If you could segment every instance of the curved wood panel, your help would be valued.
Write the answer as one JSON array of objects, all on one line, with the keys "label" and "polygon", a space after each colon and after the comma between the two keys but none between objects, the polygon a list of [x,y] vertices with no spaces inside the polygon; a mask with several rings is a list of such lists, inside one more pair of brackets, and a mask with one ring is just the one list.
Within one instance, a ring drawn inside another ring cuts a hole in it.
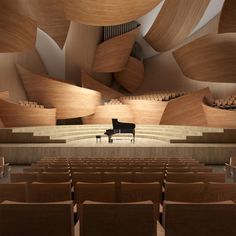
[{"label": "curved wood panel", "polygon": [[95,91],[83,88],[67,83],[47,77],[42,75],[34,74],[17,64],[17,69],[20,76],[29,99],[32,101],[36,101],[40,104],[42,104],[47,107],[53,107],[57,108],[57,119],[64,119],[81,117],[90,115],[94,113],[96,106],[100,104],[101,97],[100,93]]},{"label": "curved wood panel", "polygon": [[114,89],[107,87],[109,86],[104,85],[98,81],[97,81],[90,76],[89,74],[84,71],[82,71],[81,79],[82,83],[82,87],[90,89],[97,91],[101,93],[103,98],[106,99],[111,99],[123,96],[123,94],[118,92],[119,91],[113,90]]},{"label": "curved wood panel", "polygon": [[116,25],[129,22],[138,18],[141,16],[146,14],[161,2],[161,0],[128,0],[130,1],[124,0],[111,0],[107,1],[101,0],[65,0],[65,12],[68,19],[89,25],[102,26],[107,26]]},{"label": "curved wood panel", "polygon": [[234,0],[225,0],[225,1],[221,14],[218,31],[219,33],[223,33],[236,32],[236,1]]},{"label": "curved wood panel", "polygon": [[208,126],[224,128],[236,128],[236,110],[230,110],[215,108],[208,105],[203,102],[202,105],[206,118]]},{"label": "curved wood panel", "polygon": [[1,119],[0,120],[0,128],[4,128],[5,127]]},{"label": "curved wood panel", "polygon": [[176,50],[173,54],[182,71],[184,75],[192,79],[201,81],[220,82],[236,82],[236,34],[232,33],[222,34],[210,35],[200,38],[186,45],[181,48]]},{"label": "curved wood panel", "polygon": [[95,114],[87,117],[83,117],[82,120],[83,120],[83,124],[112,124],[112,118],[116,118],[121,122],[129,122],[134,123],[134,118],[132,114],[132,112],[129,106],[127,105],[100,105],[102,106],[97,106],[96,109]]},{"label": "curved wood panel", "polygon": [[65,16],[63,3],[62,0],[27,0],[26,4],[28,5],[29,9],[30,15],[33,19],[37,21],[38,25],[38,27],[48,34],[48,35],[54,39],[61,49],[63,47],[66,39],[70,24],[70,21],[67,20]]},{"label": "curved wood panel", "polygon": [[0,28],[1,33],[0,42],[0,53],[24,51],[35,47],[37,25],[35,21],[25,16],[19,15],[15,13],[6,11],[0,10],[0,23],[1,21]]},{"label": "curved wood panel", "polygon": [[179,97],[168,102],[168,104],[163,114],[160,124],[165,125],[185,125],[202,126],[206,126],[207,124],[206,118],[202,107],[202,101],[203,97],[208,96],[211,94],[209,88],[207,88]]},{"label": "curved wood panel", "polygon": [[97,72],[116,72],[124,70],[127,63],[134,44],[137,36],[139,32],[139,27],[127,33],[118,36],[108,40],[102,43],[97,46],[96,54],[94,59],[93,70]]},{"label": "curved wood panel", "polygon": [[130,108],[132,111],[134,118],[135,124],[160,124],[161,119],[168,102],[164,102],[145,100],[123,100],[124,103],[130,106]]},{"label": "curved wood panel", "polygon": [[0,118],[5,126],[6,127],[14,127],[35,126],[41,126],[52,125],[56,125],[56,109],[52,108],[53,109],[33,108],[29,107],[25,107],[18,104],[12,103],[3,99],[0,99]]},{"label": "curved wood panel", "polygon": [[182,42],[191,32],[200,20],[202,17],[210,1],[211,0],[180,0],[176,1],[170,0],[166,0],[160,12],[152,26],[146,35],[145,40],[157,51],[163,52],[172,49]]},{"label": "curved wood panel", "polygon": [[117,82],[118,82],[126,89],[130,92],[134,92],[139,88],[142,83],[144,79],[144,67],[143,62],[133,57],[130,57],[126,66],[125,70],[115,73],[114,76]]},{"label": "curved wood panel", "polygon": [[0,99],[8,100],[9,98],[9,91],[0,91]]}]

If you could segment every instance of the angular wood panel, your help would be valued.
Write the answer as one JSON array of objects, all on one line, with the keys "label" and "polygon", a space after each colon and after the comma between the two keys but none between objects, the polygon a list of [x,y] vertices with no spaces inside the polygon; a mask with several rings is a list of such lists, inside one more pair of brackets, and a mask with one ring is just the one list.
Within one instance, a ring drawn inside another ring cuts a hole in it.
[{"label": "angular wood panel", "polygon": [[32,18],[33,19],[37,21],[38,25],[38,27],[48,34],[48,35],[54,39],[61,49],[63,47],[66,39],[70,24],[70,21],[66,19],[65,15],[64,10],[63,0],[27,0],[26,3],[27,4],[29,9],[29,13]]},{"label": "angular wood panel", "polygon": [[221,14],[218,31],[219,33],[223,33],[236,32],[236,1],[234,0],[225,0],[225,1]]},{"label": "angular wood panel", "polygon": [[207,125],[212,127],[229,128],[236,128],[236,110],[231,110],[221,109],[213,107],[210,106],[205,103],[203,99],[202,106],[206,117],[207,123]]},{"label": "angular wood panel", "polygon": [[202,17],[210,1],[211,0],[180,0],[176,1],[170,0],[166,0],[160,12],[152,26],[146,35],[145,40],[157,51],[163,52],[172,49],[182,42],[191,32],[200,20]]},{"label": "angular wood panel", "polygon": [[140,27],[137,28],[129,32],[105,41],[97,46],[96,54],[94,59],[93,70],[97,72],[116,72],[124,70],[129,59],[130,54],[132,50],[136,38],[139,32]]},{"label": "angular wood panel", "polygon": [[83,124],[112,124],[112,118],[117,118],[119,121],[124,122],[129,122],[134,123],[134,118],[131,110],[129,106],[127,105],[100,105],[102,106],[97,106],[94,115],[89,116],[85,117],[82,118],[83,122]]},{"label": "angular wood panel", "polygon": [[235,83],[236,81],[236,33],[227,33],[223,34],[209,35],[200,38],[176,50],[173,54],[182,71],[184,75],[192,79],[201,81],[218,82],[230,82]]},{"label": "angular wood panel", "polygon": [[22,106],[18,104],[7,101],[3,99],[0,99],[0,118],[5,127],[15,127],[36,126],[56,125],[56,109],[54,108],[49,109],[39,108],[35,108]]},{"label": "angular wood panel", "polygon": [[100,104],[101,97],[100,93],[95,91],[83,88],[61,81],[50,78],[42,75],[34,74],[17,64],[17,69],[20,76],[29,99],[29,100],[36,101],[40,104],[42,104],[47,107],[53,107],[57,108],[57,119],[65,119],[81,117],[90,115],[94,113],[96,106]]},{"label": "angular wood panel", "polygon": [[132,93],[136,91],[141,85],[144,79],[144,63],[139,60],[133,57],[129,57],[129,59],[125,69],[123,71],[115,73],[114,76],[117,82],[130,92]]},{"label": "angular wood panel", "polygon": [[82,87],[94,90],[100,92],[102,95],[103,99],[111,99],[123,96],[123,94],[105,85],[104,85],[98,81],[97,81],[90,76],[89,74],[84,71],[82,71],[81,79],[82,83]]},{"label": "angular wood panel", "polygon": [[123,100],[124,103],[128,105],[129,105],[134,117],[134,120],[135,124],[160,124],[161,119],[168,102],[164,102],[145,100]]},{"label": "angular wood panel", "polygon": [[172,100],[168,102],[168,103],[162,117],[160,124],[165,125],[183,125],[202,126],[206,126],[207,124],[206,118],[202,106],[202,101],[203,97],[211,95],[209,88],[206,88],[201,90],[194,92],[188,94]]},{"label": "angular wood panel", "polygon": [[67,18],[73,21],[78,22],[89,25],[101,26],[105,26],[116,25],[129,22],[138,18],[141,16],[146,14],[161,2],[161,0],[128,0],[130,1],[124,0],[111,0],[107,1],[101,0],[64,0],[65,6],[65,11]]},{"label": "angular wood panel", "polygon": [[2,10],[0,8],[0,23],[1,21],[0,28],[1,35],[0,40],[0,53],[13,52],[18,52],[27,50],[35,47],[37,25],[35,21],[25,16],[17,14],[13,12]]}]

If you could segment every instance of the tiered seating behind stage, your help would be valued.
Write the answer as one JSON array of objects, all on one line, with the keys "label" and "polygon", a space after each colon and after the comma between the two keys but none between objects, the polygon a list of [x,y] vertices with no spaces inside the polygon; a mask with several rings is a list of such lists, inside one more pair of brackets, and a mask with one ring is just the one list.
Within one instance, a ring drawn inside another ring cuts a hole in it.
[{"label": "tiered seating behind stage", "polygon": [[[236,215],[234,201],[236,197],[236,184],[225,183],[225,173],[212,172],[212,169],[191,158],[92,158],[44,158],[31,166],[24,169],[24,173],[11,173],[11,184],[0,184],[0,201],[9,200],[26,202],[21,206],[26,208],[28,204],[45,204],[44,208],[54,202],[73,200],[76,217],[80,219],[74,228],[77,236],[80,229],[81,235],[93,236],[95,232],[91,229],[95,222],[99,222],[97,230],[103,235],[109,235],[110,230],[122,232],[122,235],[133,235],[152,236],[157,234],[152,227],[157,225],[159,235],[164,235],[164,231],[157,220],[163,221],[163,226],[165,226],[166,236],[183,235],[189,235],[193,228],[201,227],[200,234],[193,232],[193,235],[224,235],[235,234],[234,228],[225,229],[229,224],[223,221],[232,222]],[[121,217],[114,220],[110,214],[111,210]],[[208,223],[213,226],[215,224],[217,231],[213,228],[207,228]],[[220,212],[214,211],[225,209],[222,219]],[[0,210],[6,210],[4,204],[0,204]],[[212,202],[231,201],[218,204]],[[182,183],[185,176],[188,183]],[[195,216],[189,216],[192,209]],[[152,201],[143,203],[133,203],[142,201]],[[62,235],[72,235],[68,227],[68,234]],[[137,224],[143,227],[135,229]],[[0,234],[3,228],[0,223]],[[185,218],[188,222],[187,226],[184,222]],[[112,226],[108,229],[104,224]],[[131,209],[136,214],[130,214]],[[217,225],[218,220],[223,222]],[[143,229],[146,224],[147,228]],[[203,217],[204,221],[199,217]]]},{"label": "tiered seating behind stage", "polygon": [[37,102],[25,101],[19,101],[18,104],[23,106],[37,108],[44,108],[44,106],[43,105],[39,105]]}]

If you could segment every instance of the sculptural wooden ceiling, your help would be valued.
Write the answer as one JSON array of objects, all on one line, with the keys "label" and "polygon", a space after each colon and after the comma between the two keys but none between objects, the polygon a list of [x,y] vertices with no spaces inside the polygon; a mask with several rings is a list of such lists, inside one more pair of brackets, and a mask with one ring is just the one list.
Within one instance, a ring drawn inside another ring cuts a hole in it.
[{"label": "sculptural wooden ceiling", "polygon": [[56,109],[52,108],[48,109],[42,108],[38,108],[26,107],[0,98],[0,118],[5,127],[16,127],[37,126],[56,125]]},{"label": "sculptural wooden ceiling", "polygon": [[117,82],[130,92],[132,93],[136,91],[140,86],[142,83],[144,79],[144,67],[143,62],[133,57],[129,57],[128,63],[123,71],[115,73],[114,76]]},{"label": "sculptural wooden ceiling", "polygon": [[182,71],[184,75],[192,79],[201,81],[220,82],[236,82],[236,33],[226,33],[224,34],[208,35],[191,42],[173,52],[173,54]]},{"label": "sculptural wooden ceiling", "polygon": [[225,2],[222,10],[220,19],[218,32],[221,33],[236,32],[236,1],[234,0],[225,0]]},{"label": "sculptural wooden ceiling", "polygon": [[89,25],[101,26],[105,26],[116,25],[129,22],[138,18],[144,15],[150,11],[162,1],[160,0],[128,0],[130,1],[124,0],[68,0],[64,1],[65,7],[65,12],[68,19],[74,21]]},{"label": "sculptural wooden ceiling", "polygon": [[223,128],[221,127],[228,128],[236,128],[236,111],[234,110],[229,110],[212,107],[208,105],[203,101],[202,104],[203,110],[207,121],[207,125],[213,127],[218,127]]},{"label": "sculptural wooden ceiling", "polygon": [[95,57],[94,59],[93,70],[97,72],[116,72],[124,70],[128,61],[131,52],[137,36],[138,36],[139,30],[140,27],[137,28],[129,32],[105,41],[97,46]]},{"label": "sculptural wooden ceiling", "polygon": [[7,11],[0,9],[0,30],[1,34],[0,41],[0,53],[14,52],[18,52],[27,50],[35,47],[36,35],[37,25],[35,21],[25,16],[17,14],[13,12]]},{"label": "sculptural wooden ceiling", "polygon": [[201,126],[206,126],[207,124],[206,118],[202,107],[202,99],[206,96],[210,96],[211,94],[209,88],[206,88],[201,90],[194,92],[188,94],[175,99],[169,101],[163,114],[160,124],[165,125],[180,125]]},{"label": "sculptural wooden ceiling", "polygon": [[38,27],[41,29],[54,39],[61,49],[63,47],[66,39],[70,24],[70,21],[65,18],[64,7],[62,0],[27,0],[26,3],[28,5],[29,11],[30,16],[38,22]]},{"label": "sculptural wooden ceiling", "polygon": [[98,81],[97,81],[90,76],[89,74],[84,71],[82,71],[81,79],[82,83],[82,87],[90,89],[97,91],[101,93],[103,98],[106,99],[111,99],[123,96],[123,94],[105,85],[104,85]]},{"label": "sculptural wooden ceiling", "polygon": [[182,42],[191,32],[200,20],[209,4],[210,0],[190,0],[192,1],[186,0],[166,0],[160,12],[152,26],[146,35],[145,40],[157,51],[163,52],[172,49]]},{"label": "sculptural wooden ceiling", "polygon": [[94,113],[96,106],[100,104],[101,97],[100,93],[92,90],[83,88],[61,81],[50,78],[42,75],[34,74],[17,64],[17,70],[23,83],[25,89],[29,100],[36,101],[40,104],[42,104],[46,107],[53,107],[57,108],[57,119],[65,119],[81,117],[90,115]]}]

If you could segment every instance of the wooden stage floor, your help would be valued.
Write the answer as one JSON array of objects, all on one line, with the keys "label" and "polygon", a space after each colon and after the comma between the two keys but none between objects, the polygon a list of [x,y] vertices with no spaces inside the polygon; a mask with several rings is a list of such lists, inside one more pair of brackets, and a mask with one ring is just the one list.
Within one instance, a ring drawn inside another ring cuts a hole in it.
[{"label": "wooden stage floor", "polygon": [[223,164],[229,161],[230,156],[236,156],[236,144],[195,144],[185,143],[181,144],[175,143],[171,144],[163,141],[144,138],[136,138],[135,144],[131,144],[130,140],[116,140],[111,144],[108,143],[106,137],[102,137],[101,143],[96,143],[95,137],[76,141],[78,142],[55,144],[0,144],[0,155],[5,157],[7,162],[14,164],[29,164],[45,156],[78,157],[182,157],[191,156],[196,159],[207,164]]}]

